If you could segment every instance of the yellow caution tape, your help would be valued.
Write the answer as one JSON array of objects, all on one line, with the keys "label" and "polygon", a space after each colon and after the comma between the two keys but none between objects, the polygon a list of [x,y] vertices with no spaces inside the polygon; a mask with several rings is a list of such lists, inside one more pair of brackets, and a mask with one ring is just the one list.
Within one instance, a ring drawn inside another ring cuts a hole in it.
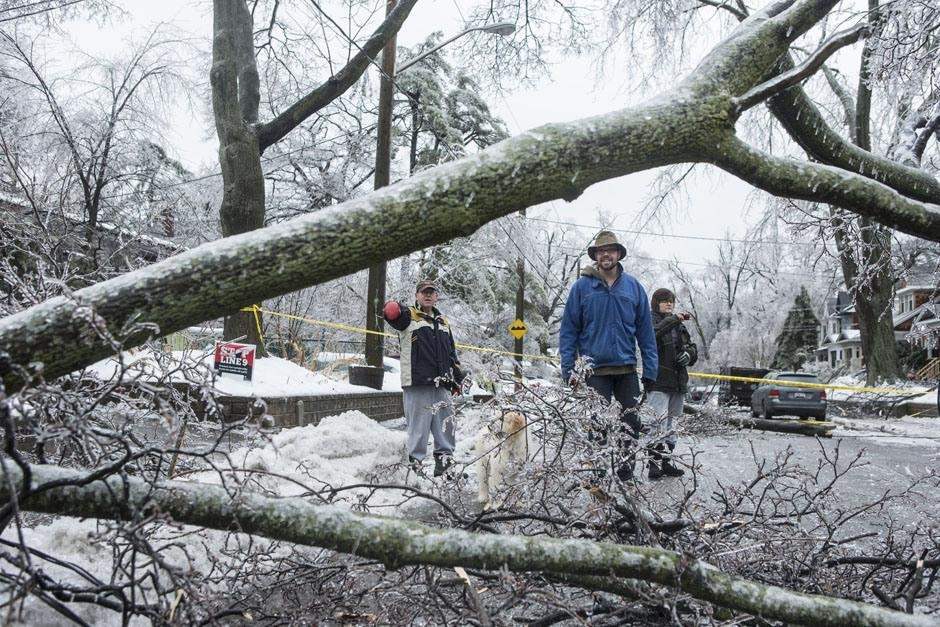
[{"label": "yellow caution tape", "polygon": [[822,383],[816,383],[749,377],[693,372],[689,372],[690,377],[709,379],[758,383],[768,383],[788,387],[824,389],[885,394],[895,394],[912,395],[925,394],[933,389],[924,389],[889,387],[875,387],[853,386]]},{"label": "yellow caution tape", "polygon": [[[690,371],[689,376],[694,378],[755,383],[769,383],[788,387],[836,390],[881,394],[912,395],[925,394],[933,389],[920,389],[889,387],[871,387],[802,382],[695,372]],[[241,310],[254,313],[260,337],[261,335],[259,313],[301,321],[314,325],[363,334],[370,334],[393,338],[399,337],[395,334],[345,324],[318,320],[306,317],[269,310],[254,305]],[[455,343],[456,347],[460,349],[537,360],[557,362],[558,358],[550,356],[519,353],[465,344]]]},{"label": "yellow caution tape", "polygon": [[[397,339],[397,334],[368,329],[345,324],[323,321],[296,315],[283,313],[256,307],[257,308],[248,307],[241,311],[255,311],[256,315],[260,312],[269,315],[306,322],[310,324],[320,326],[364,334],[378,335]],[[459,343],[455,343],[456,347],[463,350],[468,350],[514,357],[519,357],[536,360],[557,361],[555,357],[520,353]]]}]

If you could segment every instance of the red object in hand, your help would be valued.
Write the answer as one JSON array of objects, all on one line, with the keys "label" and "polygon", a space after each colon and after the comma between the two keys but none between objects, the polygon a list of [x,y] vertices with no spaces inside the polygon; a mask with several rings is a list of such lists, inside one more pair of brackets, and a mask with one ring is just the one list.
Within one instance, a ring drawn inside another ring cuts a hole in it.
[{"label": "red object in hand", "polygon": [[390,321],[395,320],[399,318],[401,314],[401,308],[398,302],[394,301],[389,301],[384,304],[383,313],[385,318]]}]

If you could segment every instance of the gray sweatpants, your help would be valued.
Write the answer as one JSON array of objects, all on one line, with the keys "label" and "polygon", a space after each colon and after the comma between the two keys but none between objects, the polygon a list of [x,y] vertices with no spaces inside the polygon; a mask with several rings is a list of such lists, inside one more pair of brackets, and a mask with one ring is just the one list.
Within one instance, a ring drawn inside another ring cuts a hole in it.
[{"label": "gray sweatpants", "polygon": [[455,448],[455,423],[453,406],[449,390],[431,385],[403,386],[403,398],[405,415],[407,420],[407,447],[409,456],[422,461],[427,455],[428,438],[429,432],[434,438],[434,453],[452,455]]},{"label": "gray sweatpants", "polygon": [[654,440],[667,443],[671,448],[675,446],[677,439],[675,431],[675,423],[677,418],[682,415],[684,404],[684,394],[677,392],[669,392],[653,391],[648,394],[647,401],[654,414]]}]

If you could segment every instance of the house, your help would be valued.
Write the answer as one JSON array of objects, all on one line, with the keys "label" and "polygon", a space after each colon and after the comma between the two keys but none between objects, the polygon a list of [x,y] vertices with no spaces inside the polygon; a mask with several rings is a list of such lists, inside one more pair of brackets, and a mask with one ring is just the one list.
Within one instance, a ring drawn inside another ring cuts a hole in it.
[{"label": "house", "polygon": [[[80,216],[64,210],[35,211],[28,200],[6,190],[0,190],[0,231],[7,228],[11,232],[20,234],[45,232],[53,236],[55,241],[52,247],[57,262],[64,262],[71,254],[84,254],[83,246],[88,236],[85,230],[85,220]],[[107,221],[98,221],[94,230],[96,238],[96,254],[99,259],[107,259],[110,266],[120,273],[181,252],[185,249],[179,244],[139,229],[132,229]]]},{"label": "house", "polygon": [[826,300],[822,326],[820,330],[820,344],[816,351],[817,362],[826,362],[834,368],[843,364],[849,370],[860,370],[863,366],[863,360],[858,318],[852,298],[846,291],[841,290]]},{"label": "house", "polygon": [[[901,281],[896,290],[892,314],[896,340],[907,340],[916,346],[928,349],[928,358],[940,357],[940,293],[936,287],[929,284],[929,279],[915,282]],[[851,296],[843,289],[826,300],[824,319],[827,325],[821,330],[820,344],[816,351],[817,362],[828,362],[831,367],[844,366],[850,371],[861,369],[865,367],[857,313]]]}]

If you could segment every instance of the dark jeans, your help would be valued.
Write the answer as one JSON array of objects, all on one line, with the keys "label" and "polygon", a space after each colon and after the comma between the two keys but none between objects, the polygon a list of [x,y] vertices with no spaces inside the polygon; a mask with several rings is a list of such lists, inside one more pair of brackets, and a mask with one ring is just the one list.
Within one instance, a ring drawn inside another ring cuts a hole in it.
[{"label": "dark jeans", "polygon": [[[628,449],[631,444],[630,440],[637,440],[640,434],[641,422],[635,410],[642,396],[638,374],[634,372],[620,375],[591,375],[585,383],[609,402],[612,398],[616,399],[622,408],[620,418],[622,426],[622,448]],[[602,438],[606,441],[606,434],[602,434]]]}]

